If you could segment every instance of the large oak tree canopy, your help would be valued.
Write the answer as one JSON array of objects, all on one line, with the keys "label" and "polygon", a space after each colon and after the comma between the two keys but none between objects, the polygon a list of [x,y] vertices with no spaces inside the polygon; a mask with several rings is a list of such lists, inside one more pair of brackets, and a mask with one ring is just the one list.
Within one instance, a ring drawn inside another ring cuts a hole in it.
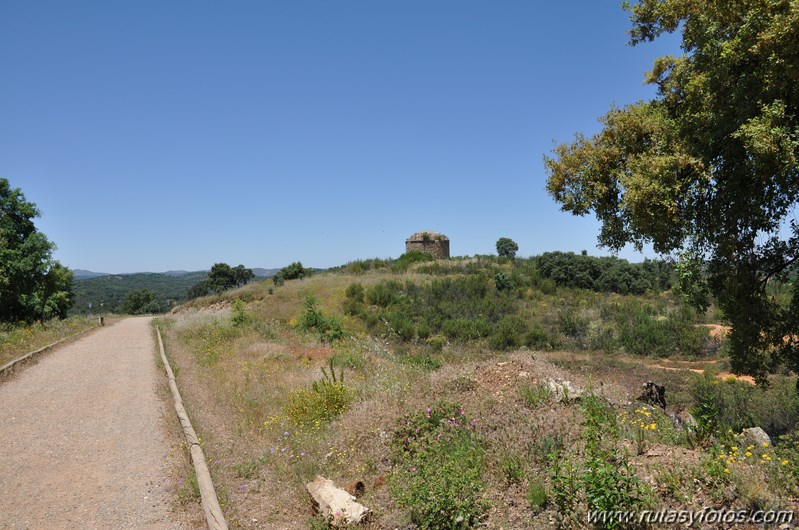
[{"label": "large oak tree canopy", "polygon": [[574,141],[557,146],[545,160],[548,192],[565,210],[581,216],[593,211],[601,223],[600,245],[617,250],[630,242],[638,248],[649,242],[658,253],[679,253],[705,260],[709,285],[731,324],[732,365],[737,372],[753,374],[762,380],[782,364],[799,371],[799,297],[794,290],[793,302],[781,302],[766,289],[771,279],[783,277],[799,257],[799,227],[794,216],[799,196],[799,0],[644,0],[624,7],[632,14],[631,45],[653,40],[665,32],[681,31],[683,55],[658,58],[646,80],[658,86],[657,98],[610,110],[601,120],[604,128],[591,138],[578,134]]}]

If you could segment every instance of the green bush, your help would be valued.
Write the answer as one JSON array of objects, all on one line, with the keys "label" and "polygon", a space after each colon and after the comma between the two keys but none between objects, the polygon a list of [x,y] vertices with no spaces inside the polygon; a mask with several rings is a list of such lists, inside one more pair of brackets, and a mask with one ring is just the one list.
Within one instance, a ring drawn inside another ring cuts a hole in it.
[{"label": "green bush", "polygon": [[741,381],[731,379],[726,381],[719,380],[712,371],[706,370],[704,374],[693,379],[690,390],[694,405],[691,412],[701,428],[700,435],[723,434],[730,430],[737,433],[746,428],[759,426],[773,438],[795,431],[799,425],[799,400],[793,382],[787,378],[774,381],[766,388],[753,386]]},{"label": "green bush", "polygon": [[494,278],[495,284],[495,288],[499,291],[509,291],[513,290],[514,286],[514,282],[502,271],[500,271],[495,274]]},{"label": "green bush", "polygon": [[337,376],[332,358],[329,362],[328,369],[322,368],[323,378],[313,383],[310,389],[306,388],[301,388],[294,391],[288,396],[288,402],[284,408],[287,415],[295,425],[307,425],[329,421],[344,412],[354,396],[354,390],[344,384],[344,377],[343,368]]},{"label": "green bush", "polygon": [[366,301],[370,304],[385,308],[397,302],[403,286],[398,282],[393,280],[381,282],[371,287],[366,291],[365,296]]},{"label": "green bush", "polygon": [[452,403],[440,402],[412,415],[407,414],[398,421],[391,443],[394,465],[389,478],[390,491],[400,505],[409,508],[411,521],[421,529],[465,529],[475,527],[482,519],[487,507],[481,497],[484,486],[481,479],[485,458],[484,443],[460,405]]},{"label": "green bush", "polygon": [[324,343],[330,343],[344,338],[344,331],[341,323],[335,317],[323,315],[316,305],[316,299],[310,295],[306,300],[305,305],[305,310],[299,321],[299,328],[306,331],[314,331],[318,333],[319,340]]},{"label": "green bush", "polygon": [[365,291],[363,285],[359,283],[351,283],[347,288],[345,292],[346,298],[358,302],[364,302],[364,293]]},{"label": "green bush", "polygon": [[[568,455],[551,453],[552,469],[552,499],[565,526],[574,525],[585,509],[599,511],[633,510],[643,508],[649,504],[651,491],[639,480],[631,469],[625,454],[618,451],[617,444],[620,432],[615,411],[609,404],[596,395],[588,394],[580,401],[584,418],[582,438],[584,442],[583,455],[570,451]],[[616,519],[596,522],[600,528],[618,528],[622,526]]]},{"label": "green bush", "polygon": [[232,312],[231,321],[234,326],[246,326],[253,323],[253,317],[247,312],[246,305],[241,299],[235,299],[232,304]]},{"label": "green bush", "polygon": [[578,315],[576,311],[572,310],[567,310],[559,313],[558,317],[560,330],[566,337],[578,338],[584,336],[588,329],[589,324],[588,320]]},{"label": "green bush", "polygon": [[532,349],[547,350],[552,350],[558,347],[558,342],[557,338],[551,335],[538,323],[534,323],[525,335],[524,340],[525,345]]},{"label": "green bush", "polygon": [[489,341],[491,348],[498,350],[508,350],[520,347],[524,342],[524,338],[528,330],[527,323],[520,317],[516,315],[507,315],[500,320],[494,328]]},{"label": "green bush", "polygon": [[640,308],[632,310],[625,315],[620,315],[617,321],[619,326],[618,340],[620,345],[626,352],[637,355],[647,355],[666,356],[678,354],[698,356],[702,354],[709,339],[707,328],[694,325],[688,313],[682,312],[669,315],[653,316],[651,309]]},{"label": "green bush", "polygon": [[409,251],[402,255],[395,261],[393,263],[391,267],[393,272],[405,272],[412,264],[422,262],[432,261],[435,259],[431,254],[419,251]]},{"label": "green bush", "polygon": [[478,339],[489,335],[491,331],[491,326],[485,319],[454,319],[445,321],[442,323],[442,330],[445,336],[451,339],[463,341]]}]

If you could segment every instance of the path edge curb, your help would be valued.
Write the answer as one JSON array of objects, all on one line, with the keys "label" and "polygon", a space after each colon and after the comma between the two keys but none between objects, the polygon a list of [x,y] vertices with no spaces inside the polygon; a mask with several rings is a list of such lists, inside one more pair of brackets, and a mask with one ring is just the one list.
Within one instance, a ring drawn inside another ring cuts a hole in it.
[{"label": "path edge curb", "polygon": [[176,413],[180,422],[186,441],[190,448],[190,452],[201,496],[201,504],[210,530],[229,530],[221,509],[200,442],[193,428],[183,405],[173,372],[166,356],[160,329],[156,326],[157,337],[160,355],[166,371]]}]

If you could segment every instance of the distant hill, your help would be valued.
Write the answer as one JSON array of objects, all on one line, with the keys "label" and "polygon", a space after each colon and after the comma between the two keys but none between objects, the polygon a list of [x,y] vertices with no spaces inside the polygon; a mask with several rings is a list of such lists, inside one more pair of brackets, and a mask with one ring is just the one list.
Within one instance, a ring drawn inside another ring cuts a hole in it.
[{"label": "distant hill", "polygon": [[81,314],[105,312],[114,312],[119,308],[132,290],[148,289],[153,292],[158,300],[169,305],[186,301],[189,288],[207,277],[207,272],[203,271],[178,274],[176,270],[169,273],[140,273],[116,275],[95,273],[88,271],[80,271],[91,275],[78,275],[76,270],[75,275],[75,285],[76,301],[72,311],[73,314]]},{"label": "distant hill", "polygon": [[106,273],[96,272],[80,269],[73,269],[72,271],[76,280],[79,280],[93,278],[101,276],[106,276],[110,274]]},{"label": "distant hill", "polygon": [[281,270],[279,269],[251,268],[255,276],[258,277],[270,278],[276,274]]}]

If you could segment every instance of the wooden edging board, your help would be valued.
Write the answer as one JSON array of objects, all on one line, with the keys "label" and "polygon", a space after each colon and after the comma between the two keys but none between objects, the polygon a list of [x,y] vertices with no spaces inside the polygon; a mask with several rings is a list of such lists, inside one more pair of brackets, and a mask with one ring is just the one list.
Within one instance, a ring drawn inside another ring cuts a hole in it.
[{"label": "wooden edging board", "polygon": [[156,327],[160,355],[167,373],[169,386],[173,397],[175,409],[183,431],[186,441],[190,448],[190,452],[201,496],[201,502],[209,530],[229,530],[219,503],[199,440],[192,426],[184,407],[172,369],[166,357],[160,329]]},{"label": "wooden edging board", "polygon": [[45,346],[11,361],[0,367],[0,375],[4,374],[8,371],[10,372],[14,367],[20,363],[48,350],[64,342],[75,338],[87,332],[97,328],[97,326],[95,325],[67,337],[62,338],[55,342]]}]

